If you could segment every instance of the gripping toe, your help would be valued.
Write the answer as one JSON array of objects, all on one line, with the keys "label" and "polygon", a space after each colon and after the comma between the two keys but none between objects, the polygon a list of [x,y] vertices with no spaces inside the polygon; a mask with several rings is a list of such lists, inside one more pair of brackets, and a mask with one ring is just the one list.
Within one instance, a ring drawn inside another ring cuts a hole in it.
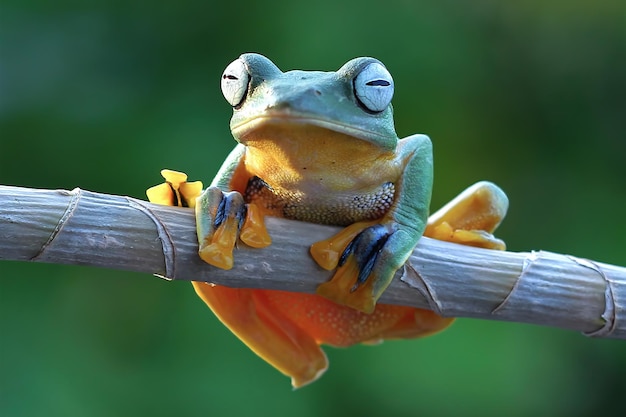
[{"label": "gripping toe", "polygon": [[318,265],[327,270],[333,270],[338,266],[340,258],[349,243],[361,232],[366,228],[375,224],[375,221],[358,222],[346,227],[330,238],[313,244],[310,249],[311,255],[318,264]]},{"label": "gripping toe", "polygon": [[187,182],[187,175],[181,172],[166,169],[162,169],[161,174],[165,178],[165,183],[154,186],[145,191],[150,202],[157,204],[172,206],[187,207],[191,208],[195,207],[196,198],[201,194],[203,185],[201,181]]},{"label": "gripping toe", "polygon": [[503,241],[495,237],[493,233],[505,216],[508,208],[508,199],[505,193],[494,184],[486,181],[481,181],[469,187],[443,207],[429,217],[428,223],[423,235],[433,238],[466,245],[499,250],[504,250],[506,246]]},{"label": "gripping toe", "polygon": [[262,214],[259,208],[254,204],[248,204],[245,219],[241,228],[240,237],[241,240],[248,245],[255,248],[261,248],[269,246],[271,243],[271,238],[268,234]]},{"label": "gripping toe", "polygon": [[206,262],[214,266],[224,269],[231,269],[233,265],[233,251],[238,239],[252,247],[259,248],[271,245],[271,239],[265,227],[263,215],[255,204],[246,204],[240,192],[222,192],[218,187],[210,187],[198,197],[196,207],[196,222],[200,257]]},{"label": "gripping toe", "polygon": [[386,245],[393,232],[388,225],[375,224],[367,226],[360,224],[352,225],[342,231],[339,241],[344,241],[347,235],[353,236],[356,230],[361,229],[349,242],[337,258],[338,269],[330,281],[322,284],[317,288],[317,294],[325,297],[337,303],[348,306],[363,312],[370,313],[374,310],[378,298],[390,280],[397,268],[389,262]]}]

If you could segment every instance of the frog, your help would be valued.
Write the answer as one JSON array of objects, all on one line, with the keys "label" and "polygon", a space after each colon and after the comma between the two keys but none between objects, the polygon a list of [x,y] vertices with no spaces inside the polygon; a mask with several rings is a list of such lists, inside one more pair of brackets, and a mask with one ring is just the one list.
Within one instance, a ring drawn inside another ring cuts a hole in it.
[{"label": "frog", "polygon": [[203,282],[192,282],[196,292],[221,322],[255,353],[289,378],[295,389],[315,381],[328,369],[328,359],[320,345],[345,347],[359,343],[376,344],[384,340],[416,338],[434,334],[448,327],[454,319],[423,309],[377,302],[412,253],[422,236],[462,244],[498,250],[506,249],[504,242],[493,235],[508,209],[507,195],[492,182],[482,181],[473,185],[429,217],[433,180],[433,156],[431,138],[420,133],[399,139],[395,130],[392,104],[395,82],[383,62],[367,56],[350,60],[336,71],[282,71],[269,59],[261,54],[245,53],[226,67],[221,78],[221,91],[233,110],[229,128],[237,144],[224,162],[209,187],[203,190],[202,182],[187,182],[187,174],[163,169],[164,183],[147,190],[150,202],[190,207],[195,210],[200,259],[221,269],[232,269],[238,244],[261,250],[272,243],[264,219],[269,216],[342,227],[338,233],[310,246],[310,255],[321,268],[334,272],[330,280],[319,285],[315,294],[232,287]]}]

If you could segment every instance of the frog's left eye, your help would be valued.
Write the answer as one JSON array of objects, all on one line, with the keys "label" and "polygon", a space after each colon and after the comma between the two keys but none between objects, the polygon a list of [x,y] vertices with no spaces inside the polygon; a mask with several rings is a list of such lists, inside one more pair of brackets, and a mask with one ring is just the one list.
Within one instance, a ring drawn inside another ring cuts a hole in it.
[{"label": "frog's left eye", "polygon": [[247,92],[250,76],[244,63],[241,59],[237,59],[226,67],[221,78],[221,89],[224,96],[227,101],[231,106],[236,107],[241,104]]},{"label": "frog's left eye", "polygon": [[394,92],[394,83],[391,75],[382,64],[375,62],[365,67],[354,79],[354,86],[355,94],[360,104],[367,110],[378,113],[386,109],[390,103]]}]

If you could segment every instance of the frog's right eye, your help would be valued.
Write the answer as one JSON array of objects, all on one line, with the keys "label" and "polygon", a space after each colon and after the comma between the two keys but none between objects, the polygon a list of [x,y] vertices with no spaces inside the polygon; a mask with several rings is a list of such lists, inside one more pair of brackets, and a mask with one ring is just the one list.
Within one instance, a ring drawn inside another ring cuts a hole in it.
[{"label": "frog's right eye", "polygon": [[379,113],[385,110],[389,105],[392,99],[394,91],[394,83],[391,75],[383,65],[374,61],[361,70],[354,80],[354,89],[357,100],[362,107],[366,110],[373,113]]},{"label": "frog's right eye", "polygon": [[250,79],[250,75],[244,63],[241,59],[237,59],[226,67],[221,78],[221,89],[224,96],[227,101],[231,106],[236,107],[241,104],[246,95]]}]

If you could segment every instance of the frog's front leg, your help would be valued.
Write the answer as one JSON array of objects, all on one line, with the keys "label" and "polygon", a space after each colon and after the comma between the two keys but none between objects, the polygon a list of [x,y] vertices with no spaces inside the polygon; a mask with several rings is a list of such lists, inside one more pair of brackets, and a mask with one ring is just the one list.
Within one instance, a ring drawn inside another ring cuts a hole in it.
[{"label": "frog's front leg", "polygon": [[231,269],[233,265],[233,250],[238,238],[251,247],[260,248],[265,247],[271,244],[271,240],[266,230],[262,213],[256,205],[245,203],[242,195],[238,191],[223,192],[220,188],[213,186],[206,189],[196,200],[196,220],[199,245],[199,256],[206,262],[214,266],[224,269]]},{"label": "frog's front leg", "polygon": [[396,163],[404,169],[394,185],[396,189],[392,206],[382,218],[373,222],[368,221],[355,223],[330,239],[315,243],[311,248],[311,254],[320,266],[330,270],[339,267],[331,280],[318,286],[317,293],[338,303],[369,313],[373,311],[377,301],[392,280],[395,273],[406,261],[411,254],[426,227],[432,187],[432,148],[429,137],[422,135],[414,135],[398,142]]},{"label": "frog's front leg", "polygon": [[263,215],[258,207],[253,204],[247,204],[242,196],[250,176],[246,171],[244,162],[245,154],[245,147],[239,143],[232,151],[222,165],[211,185],[197,199],[195,205],[196,223],[199,246],[199,256],[206,262],[214,266],[224,269],[231,269],[233,265],[233,250],[239,238],[250,247],[260,248],[271,245],[271,239],[265,227]]}]

